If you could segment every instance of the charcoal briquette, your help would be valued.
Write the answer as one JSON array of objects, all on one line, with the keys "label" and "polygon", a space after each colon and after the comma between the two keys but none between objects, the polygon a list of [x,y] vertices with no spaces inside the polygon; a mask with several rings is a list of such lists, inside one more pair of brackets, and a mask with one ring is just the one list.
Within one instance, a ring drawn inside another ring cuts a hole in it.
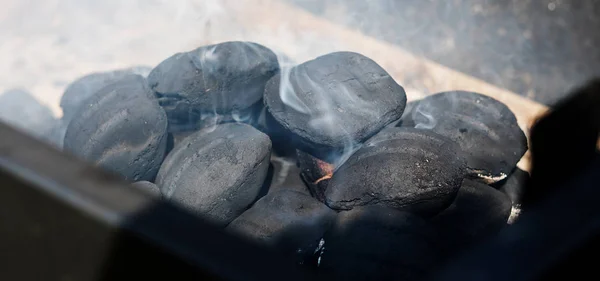
[{"label": "charcoal briquette", "polygon": [[327,205],[335,209],[346,210],[365,205],[383,205],[400,210],[412,212],[427,216],[435,215],[450,205],[459,189],[466,174],[466,162],[458,146],[454,141],[430,131],[412,128],[397,128],[387,128],[369,140],[335,171],[325,193]]},{"label": "charcoal briquette", "polygon": [[422,99],[407,117],[417,128],[429,129],[437,133],[445,136],[457,142],[467,157],[470,177],[489,184],[502,180],[511,172],[528,148],[526,136],[518,125],[516,117],[506,105],[490,97],[477,93],[462,91],[453,91],[436,94]]},{"label": "charcoal briquette", "polygon": [[152,180],[154,179],[165,155],[167,138],[167,121],[165,113],[151,93],[142,76],[136,75],[129,75],[114,83],[103,88],[84,102],[80,109],[75,113],[67,128],[64,143],[64,149],[92,163],[121,175],[126,179],[131,181]]},{"label": "charcoal briquette", "polygon": [[385,70],[372,60],[360,54],[349,52],[335,52],[317,58],[294,67],[275,76],[268,82],[265,91],[264,101],[270,114],[286,131],[289,139],[295,143],[296,147],[321,159],[327,160],[333,152],[338,152],[351,145],[361,143],[390,123],[400,118],[406,103],[406,95],[404,90]]},{"label": "charcoal briquette", "polygon": [[[260,110],[265,84],[279,69],[276,55],[269,49],[256,43],[246,42],[227,42],[214,45],[204,46],[188,52],[178,53],[166,59],[153,69],[148,78],[149,84],[156,94],[161,104],[168,115],[171,131],[187,129],[206,118],[226,119],[231,118],[253,118]],[[227,117],[217,117],[222,115]]]},{"label": "charcoal briquette", "polygon": [[52,112],[49,108],[42,104],[27,91],[19,89],[13,89],[5,92],[0,95],[0,120],[32,135],[38,137],[43,138],[48,132],[55,125],[56,121]]},{"label": "charcoal briquette", "polygon": [[439,229],[445,243],[450,249],[446,249],[454,254],[479,241],[496,233],[507,225],[508,218],[511,213],[511,201],[505,194],[489,186],[477,181],[465,179],[453,203],[445,210],[430,220]]},{"label": "charcoal briquette", "polygon": [[325,234],[319,269],[329,274],[336,280],[420,280],[438,261],[440,249],[437,230],[425,220],[415,215],[381,206],[366,206],[339,213],[333,227]]},{"label": "charcoal briquette", "polygon": [[225,226],[247,209],[257,200],[268,172],[271,147],[271,142],[267,136],[249,125],[238,123],[227,123],[195,132],[176,145],[166,158],[158,174],[156,182],[160,188],[163,197],[181,205],[190,211],[221,226]]},{"label": "charcoal briquette", "polygon": [[309,263],[324,234],[336,217],[336,213],[320,202],[310,196],[294,190],[281,189],[270,193],[256,202],[252,207],[230,223],[226,230],[281,252],[292,258],[298,263]]},{"label": "charcoal briquette", "polygon": [[120,80],[126,76],[133,74],[140,75],[146,77],[152,68],[145,66],[136,66],[128,68],[109,71],[92,73],[79,78],[70,84],[66,89],[61,98],[60,105],[63,111],[63,119],[70,120],[72,117],[86,100],[91,97],[101,89]]}]

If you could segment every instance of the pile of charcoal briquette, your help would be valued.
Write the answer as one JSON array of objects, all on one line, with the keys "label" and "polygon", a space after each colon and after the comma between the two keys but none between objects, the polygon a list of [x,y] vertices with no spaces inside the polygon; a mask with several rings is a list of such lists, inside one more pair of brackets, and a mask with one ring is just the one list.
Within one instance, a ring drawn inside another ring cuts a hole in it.
[{"label": "pile of charcoal briquette", "polygon": [[55,140],[64,140],[63,149],[134,182],[133,188],[145,189],[162,200],[169,200],[231,232],[280,251],[302,267],[340,279],[357,280],[419,280],[450,258],[496,234],[518,210],[521,183],[529,175],[515,167],[527,149],[527,141],[513,113],[503,104],[482,94],[460,91],[438,93],[408,104],[404,88],[374,61],[360,54],[336,51],[296,65],[258,44],[246,42],[226,42],[172,55],[152,69],[135,68],[88,75],[72,83],[62,98],[63,117],[53,132]]}]

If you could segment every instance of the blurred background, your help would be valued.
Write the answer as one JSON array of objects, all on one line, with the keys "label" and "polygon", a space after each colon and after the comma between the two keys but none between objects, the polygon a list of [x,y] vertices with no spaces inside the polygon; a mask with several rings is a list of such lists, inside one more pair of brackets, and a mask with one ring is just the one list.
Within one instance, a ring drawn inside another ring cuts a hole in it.
[{"label": "blurred background", "polygon": [[[136,65],[154,66],[173,53],[190,50],[198,46],[229,40],[255,41],[300,62],[334,50],[352,50],[362,45],[366,37],[406,53],[402,58],[394,55],[374,59],[386,68],[397,68],[395,77],[403,77],[407,81],[398,81],[403,85],[424,91],[432,88],[428,80],[429,72],[416,69],[414,60],[405,64],[406,57],[435,63],[546,105],[551,105],[572,88],[600,73],[600,35],[596,32],[600,26],[600,0],[380,0],[368,1],[346,0],[137,0],[1,0],[0,13],[0,93],[10,89],[19,88],[30,92],[57,116],[61,115],[59,102],[64,89],[75,79],[91,72],[104,71]],[[326,23],[329,28],[320,28]],[[342,34],[339,30],[351,32]]]}]

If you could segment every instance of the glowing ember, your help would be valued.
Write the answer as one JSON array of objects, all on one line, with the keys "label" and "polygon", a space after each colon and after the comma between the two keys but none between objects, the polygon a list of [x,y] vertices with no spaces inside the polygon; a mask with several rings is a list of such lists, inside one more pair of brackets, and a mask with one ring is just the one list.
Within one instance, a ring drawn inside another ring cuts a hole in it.
[{"label": "glowing ember", "polygon": [[320,182],[324,180],[327,180],[332,178],[333,174],[328,174],[318,179],[314,182],[314,184],[318,184]]}]

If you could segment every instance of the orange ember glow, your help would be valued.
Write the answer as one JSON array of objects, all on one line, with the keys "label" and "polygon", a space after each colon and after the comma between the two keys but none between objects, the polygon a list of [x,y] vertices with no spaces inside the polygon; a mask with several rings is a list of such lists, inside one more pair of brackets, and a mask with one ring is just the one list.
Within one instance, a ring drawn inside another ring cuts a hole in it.
[{"label": "orange ember glow", "polygon": [[324,180],[331,179],[333,175],[334,174],[328,174],[318,179],[314,182],[314,184],[318,184],[320,182]]},{"label": "orange ember glow", "polygon": [[324,175],[315,181],[314,184],[318,184],[320,182],[324,180],[331,179],[333,175],[334,169],[334,165],[330,164],[326,162],[315,158],[317,166],[319,170],[320,174]]}]

